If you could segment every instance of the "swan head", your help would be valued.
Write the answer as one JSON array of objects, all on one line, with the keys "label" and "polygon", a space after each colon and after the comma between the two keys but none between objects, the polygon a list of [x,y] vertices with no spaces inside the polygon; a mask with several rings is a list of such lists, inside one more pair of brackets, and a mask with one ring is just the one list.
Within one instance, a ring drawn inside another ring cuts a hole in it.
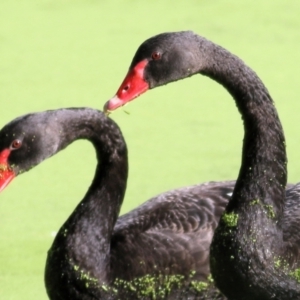
[{"label": "swan head", "polygon": [[201,61],[199,58],[199,36],[195,35],[192,31],[184,31],[180,32],[175,32],[163,33],[150,38],[141,44],[136,53],[130,65],[129,70],[115,96],[104,104],[104,112],[109,113],[117,108],[126,104],[148,90],[181,79],[191,76],[199,71],[199,65],[201,68]]},{"label": "swan head", "polygon": [[48,157],[52,155],[57,151],[59,139],[57,135],[53,134],[53,130],[57,127],[53,118],[49,118],[51,114],[41,113],[37,113],[33,114],[28,114],[15,119],[3,127],[0,131],[0,192],[18,175],[27,171],[41,162]]}]

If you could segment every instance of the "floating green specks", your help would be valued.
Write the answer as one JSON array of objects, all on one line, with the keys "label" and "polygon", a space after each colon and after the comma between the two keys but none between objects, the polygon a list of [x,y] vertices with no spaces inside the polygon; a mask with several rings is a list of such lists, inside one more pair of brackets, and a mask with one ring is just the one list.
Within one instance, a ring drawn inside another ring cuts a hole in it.
[{"label": "floating green specks", "polygon": [[138,297],[150,297],[151,299],[155,299],[159,298],[160,299],[165,297],[171,292],[172,288],[178,288],[183,284],[184,276],[180,275],[147,275],[134,279],[130,281],[126,281],[121,279],[115,279],[114,286],[119,290],[127,290],[131,292],[135,292]]},{"label": "floating green specks", "polygon": [[253,199],[255,200],[251,200],[250,205],[255,205],[260,204],[264,209],[265,207],[268,218],[273,219],[271,218],[275,218],[275,212],[273,206],[268,204],[262,204],[260,200],[261,199]]},{"label": "floating green specks", "polygon": [[194,277],[194,276],[196,273],[196,271],[194,270],[190,272],[190,278]]},{"label": "floating green specks", "polygon": [[[81,267],[73,263],[71,259],[68,260],[77,275],[77,280],[81,280],[86,289],[96,288],[101,290],[105,293],[117,295],[130,295],[135,299],[147,299],[158,300],[165,299],[175,290],[188,290],[193,291],[196,293],[209,291],[208,290],[213,281],[211,276],[209,277],[207,282],[203,281],[193,280],[194,276],[196,276],[196,270],[191,270],[187,277],[180,274],[166,275],[159,272],[156,274],[149,274],[129,280],[125,280],[117,277],[112,284],[99,283],[98,279],[92,277],[89,272],[82,270]],[[142,264],[145,262],[141,261],[138,263]]]},{"label": "floating green specks", "polygon": [[295,278],[299,283],[300,281],[300,268],[296,269],[294,271],[290,272],[290,275]]},{"label": "floating green specks", "polygon": [[[121,279],[117,279],[114,281],[112,289],[119,291],[125,291],[134,292],[138,299],[142,298],[159,299],[164,299],[170,294],[173,289],[179,289],[183,287],[187,288],[196,292],[201,292],[207,289],[211,282],[206,282],[202,281],[192,280],[189,284],[185,282],[186,278],[182,275],[162,275],[164,274],[152,275],[149,274],[144,276],[128,281]],[[189,277],[190,278],[194,277],[196,273],[195,271],[191,271]]]},{"label": "floating green specks", "polygon": [[210,273],[207,279],[209,283],[213,283],[214,282],[213,278],[211,274]]},{"label": "floating green specks", "polygon": [[238,218],[239,217],[238,214],[231,212],[233,213],[225,213],[222,215],[222,219],[226,225],[226,226],[231,227],[235,227],[237,226]]},{"label": "floating green specks", "polygon": [[275,257],[274,262],[274,267],[283,271],[287,274],[292,277],[298,282],[300,283],[300,268],[295,269],[291,271],[289,263],[284,259],[280,257]]},{"label": "floating green specks", "polygon": [[198,292],[200,292],[207,289],[208,288],[208,284],[207,282],[197,281],[191,281],[191,286]]},{"label": "floating green specks", "polygon": [[101,288],[105,291],[108,291],[109,287],[107,285],[103,284],[102,284]]},{"label": "floating green specks", "polygon": [[251,201],[250,204],[251,205],[255,205],[260,203],[260,200],[259,199],[255,199]]},{"label": "floating green specks", "polygon": [[265,209],[266,207],[268,217],[272,219],[273,218],[275,218],[275,214],[274,209],[272,205],[264,205]]},{"label": "floating green specks", "polygon": [[[78,276],[77,279],[83,282],[86,288],[97,287],[99,287],[99,283],[97,278],[92,277],[89,272],[86,272],[80,268],[80,266],[73,263],[71,259],[69,259],[69,263],[72,265],[74,270]],[[102,287],[103,289],[103,284]]]},{"label": "floating green specks", "polygon": [[[284,271],[285,273],[289,273],[290,270],[288,262],[283,258],[282,258],[279,256],[274,258],[274,266],[276,269],[280,269]],[[300,273],[299,274],[300,276]]]},{"label": "floating green specks", "polygon": [[281,260],[282,259],[278,258],[274,260],[274,264],[275,268],[280,268],[281,266]]}]

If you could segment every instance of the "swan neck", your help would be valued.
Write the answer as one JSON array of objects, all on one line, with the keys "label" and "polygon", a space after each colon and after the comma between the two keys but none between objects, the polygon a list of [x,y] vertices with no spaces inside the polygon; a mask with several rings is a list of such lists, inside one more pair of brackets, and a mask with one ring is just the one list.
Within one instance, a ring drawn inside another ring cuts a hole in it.
[{"label": "swan neck", "polygon": [[[210,43],[207,63],[200,72],[222,84],[232,96],[242,117],[244,128],[244,136],[241,166],[233,194],[215,232],[211,246],[211,270],[216,284],[227,298],[234,299],[271,299],[275,296],[279,299],[290,299],[292,294],[299,296],[298,283],[282,270],[276,267],[276,258],[284,260],[289,255],[284,240],[283,223],[285,203],[285,190],[287,179],[287,163],[284,133],[273,101],[268,91],[257,75],[238,58],[219,46]],[[237,284],[241,289],[236,289]],[[289,285],[288,289],[284,284]]]},{"label": "swan neck", "polygon": [[[61,253],[59,249],[67,249],[67,264],[78,266],[83,270],[87,270],[93,276],[103,282],[109,281],[110,267],[110,246],[113,229],[120,211],[125,192],[128,172],[127,155],[127,148],[120,130],[114,122],[99,112],[87,109],[80,112],[81,114],[69,112],[68,118],[64,120],[63,137],[62,142],[59,148],[63,148],[72,142],[79,139],[86,139],[92,143],[96,151],[98,161],[93,181],[84,197],[64,224],[58,233],[49,254],[48,261],[58,261],[65,260],[65,253]],[[66,246],[61,247],[62,243]]]},{"label": "swan neck", "polygon": [[230,204],[227,208],[232,209],[244,201],[249,201],[257,199],[263,202],[268,201],[274,201],[275,209],[282,215],[285,196],[285,188],[287,180],[286,157],[285,140],[282,127],[275,107],[273,101],[266,88],[255,72],[245,65],[243,61],[226,50],[219,46],[212,43],[206,44],[206,65],[201,68],[200,73],[211,78],[221,84],[232,96],[242,117],[244,125],[244,139],[242,153],[242,161],[235,191]]}]

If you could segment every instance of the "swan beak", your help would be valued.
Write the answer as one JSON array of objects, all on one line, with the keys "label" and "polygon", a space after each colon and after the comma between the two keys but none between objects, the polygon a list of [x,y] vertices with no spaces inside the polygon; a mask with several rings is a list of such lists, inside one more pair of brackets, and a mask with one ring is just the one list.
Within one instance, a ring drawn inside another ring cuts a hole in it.
[{"label": "swan beak", "polygon": [[107,116],[113,112],[113,111],[119,107],[120,107],[126,104],[127,103],[123,103],[123,102],[116,94],[115,96],[105,103],[104,108],[103,107],[104,112]]},{"label": "swan beak", "polygon": [[144,60],[139,63],[132,69],[128,73],[125,78],[118,90],[115,96],[105,103],[104,108],[104,113],[107,115],[111,113],[111,112],[119,107],[123,106],[149,89],[149,85],[144,79],[144,70],[147,64],[148,64],[148,60]]},{"label": "swan beak", "polygon": [[10,183],[15,176],[15,173],[9,165],[7,161],[7,159],[10,153],[10,150],[6,149],[1,152],[0,153],[0,192]]},{"label": "swan beak", "polygon": [[9,166],[5,164],[0,164],[0,192],[10,183],[15,176],[15,174]]}]

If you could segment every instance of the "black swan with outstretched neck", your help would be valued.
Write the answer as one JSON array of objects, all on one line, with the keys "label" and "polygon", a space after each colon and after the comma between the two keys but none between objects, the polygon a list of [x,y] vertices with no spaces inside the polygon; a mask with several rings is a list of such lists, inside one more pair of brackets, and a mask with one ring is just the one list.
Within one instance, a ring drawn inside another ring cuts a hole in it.
[{"label": "black swan with outstretched neck", "polygon": [[234,191],[213,238],[210,254],[211,271],[217,287],[230,299],[300,299],[300,266],[299,253],[300,248],[299,187],[294,190],[286,201],[285,190],[287,175],[287,163],[283,130],[271,97],[266,88],[256,74],[238,58],[219,46],[191,32],[166,33],[155,36],[144,42],[136,52],[126,77],[119,89],[116,96],[106,103],[104,109],[109,112],[125,104],[149,89],[199,73],[209,77],[224,86],[233,97],[243,118],[245,133],[242,154],[242,163]]},{"label": "black swan with outstretched neck", "polygon": [[[235,183],[209,183],[167,192],[151,199],[134,210],[118,218],[126,187],[128,168],[126,145],[118,126],[101,112],[86,108],[70,108],[34,113],[19,117],[2,128],[0,132],[0,190],[4,189],[14,177],[32,168],[78,139],[87,139],[92,143],[96,151],[98,162],[94,178],[84,198],[60,229],[48,254],[45,275],[45,282],[48,295],[51,300],[66,299],[78,300],[105,299],[218,299],[225,298],[206,280],[209,273],[208,252],[214,230],[227,202],[222,199],[228,197]],[[215,189],[224,191],[220,194],[220,199],[210,200],[215,193]]]}]

